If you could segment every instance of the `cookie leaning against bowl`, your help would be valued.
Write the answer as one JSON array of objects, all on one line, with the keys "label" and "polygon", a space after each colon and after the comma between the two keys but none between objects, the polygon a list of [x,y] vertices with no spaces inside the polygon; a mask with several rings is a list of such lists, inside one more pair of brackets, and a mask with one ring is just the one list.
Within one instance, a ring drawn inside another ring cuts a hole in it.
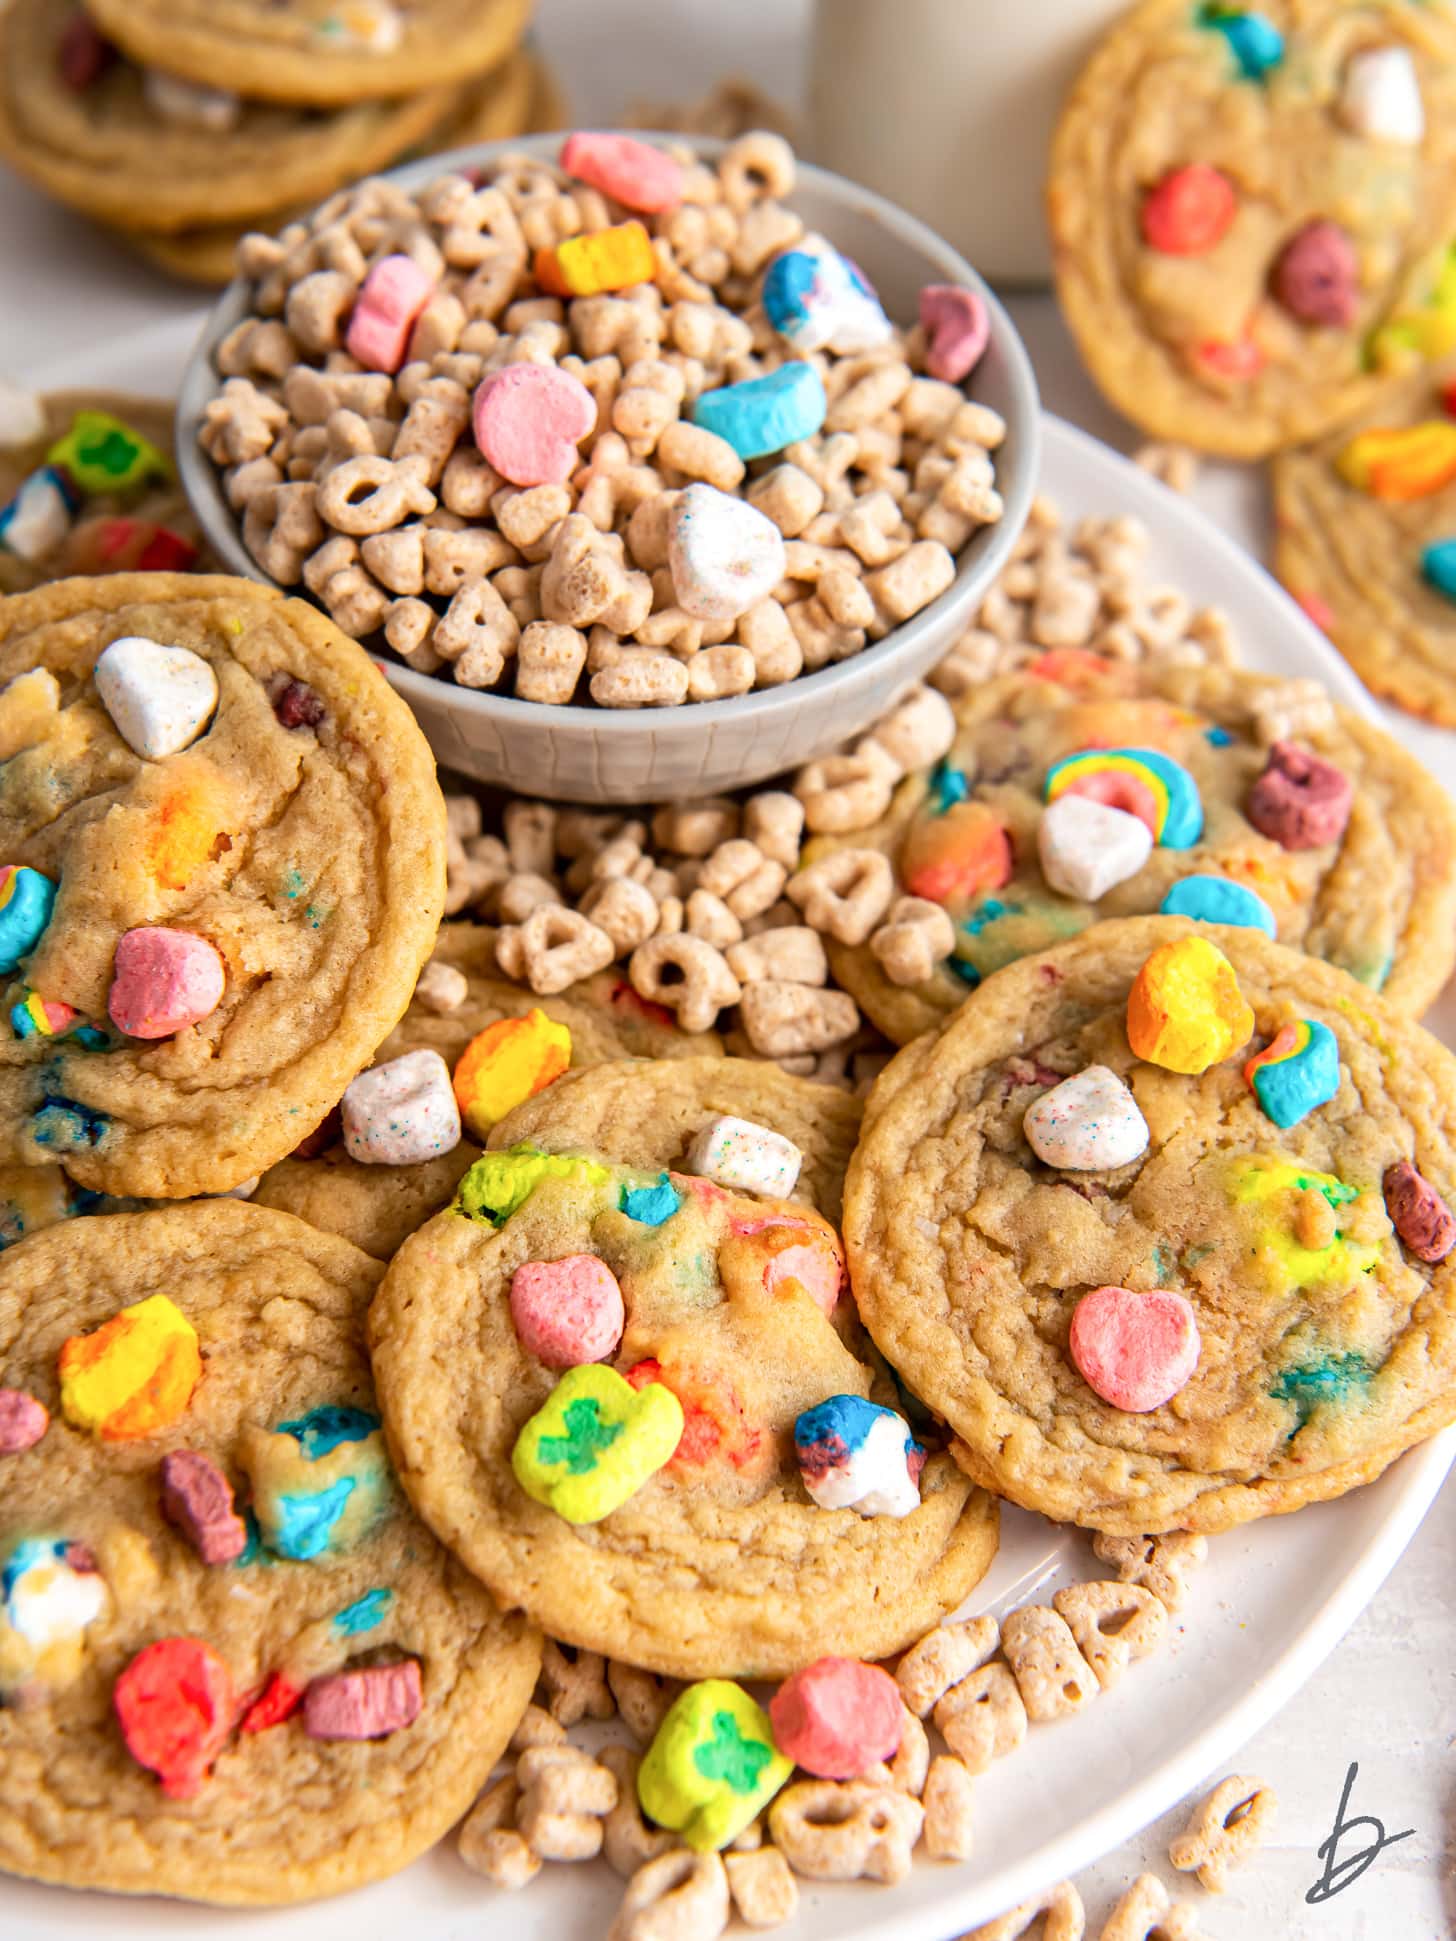
[{"label": "cookie leaning against bowl", "polygon": [[1456,429],[1447,404],[1456,375],[1456,359],[1388,386],[1358,419],[1315,444],[1279,454],[1271,467],[1276,527],[1275,566],[1281,580],[1373,691],[1432,721],[1456,728]]},{"label": "cookie leaning against bowl", "polygon": [[[467,983],[462,1002],[447,1011],[429,1008],[417,995],[400,1023],[374,1056],[376,1066],[417,1049],[435,1049],[452,1068],[473,1039],[502,1020],[522,1018],[537,1010],[570,1032],[570,1064],[578,1068],[626,1058],[699,1060],[722,1055],[717,1033],[689,1034],[678,1029],[670,1013],[641,999],[626,982],[605,971],[579,983],[564,995],[541,997],[502,976],[495,961],[493,929],[467,923],[447,923],[441,928],[431,962],[459,971]],[[351,1158],[337,1135],[320,1144],[316,1134],[306,1145],[306,1156],[291,1155],[264,1173],[253,1201],[297,1214],[323,1230],[338,1233],[377,1258],[388,1260],[407,1236],[452,1200],[459,1180],[481,1151],[468,1136],[451,1152],[411,1165],[370,1165]],[[5,1193],[0,1181],[0,1236],[3,1232]]]},{"label": "cookie leaning against bowl", "polygon": [[484,1781],[528,1702],[539,1668],[539,1638],[495,1603],[416,1521],[395,1487],[382,1446],[363,1338],[364,1313],[382,1270],[357,1250],[284,1215],[226,1202],[72,1224],[28,1241],[0,1262],[0,1386],[12,1392],[0,1457],[0,1870],[62,1885],[245,1905],[280,1904],[343,1891],[397,1871],[448,1831]]},{"label": "cookie leaning against bowl", "polygon": [[1317,435],[1361,407],[1391,368],[1450,349],[1456,318],[1456,283],[1447,249],[1456,233],[1456,24],[1447,11],[1398,0],[1258,0],[1257,6],[1196,4],[1194,0],[1145,0],[1112,27],[1072,91],[1053,141],[1048,190],[1058,296],[1091,373],[1111,401],[1150,433],[1244,459]]},{"label": "cookie leaning against bowl", "polygon": [[[963,1601],[996,1551],[996,1508],[941,1451],[921,1460],[896,1409],[904,1405],[858,1326],[835,1231],[806,1198],[760,1197],[679,1171],[690,1148],[717,1118],[750,1114],[803,1147],[805,1190],[833,1203],[860,1107],[847,1095],[752,1064],[729,1060],[596,1069],[568,1077],[503,1123],[495,1137],[519,1145],[490,1153],[462,1182],[460,1201],[408,1240],[393,1261],[369,1318],[372,1359],[395,1461],[411,1500],[437,1533],[502,1598],[566,1641],[674,1676],[779,1676],[828,1651],[875,1659],[901,1649]],[[795,1422],[803,1429],[805,1476],[843,1507],[825,1508],[810,1495],[795,1455]],[[802,1418],[834,1397],[833,1421],[816,1436]],[[565,1275],[573,1295],[553,1298]]]},{"label": "cookie leaning against bowl", "polygon": [[1109,1532],[1213,1531],[1345,1493],[1456,1416],[1456,1258],[1439,1258],[1456,1237],[1447,1206],[1456,1198],[1456,1061],[1442,1045],[1345,976],[1248,931],[1139,918],[1111,924],[998,973],[941,1031],[902,1051],[875,1086],[847,1185],[845,1235],[860,1313],[884,1355],[957,1433],[956,1455],[977,1482],[1033,1510]]},{"label": "cookie leaning against bowl", "polygon": [[530,17],[530,0],[376,0],[341,8],[335,0],[295,0],[285,8],[268,0],[89,0],[87,8],[101,30],[139,62],[152,63],[204,85],[227,88],[260,100],[341,106],[402,95],[479,76],[505,59],[524,33]]},{"label": "cookie leaning against bowl", "polygon": [[[173,469],[175,405],[158,399],[105,391],[73,390],[37,397],[41,424],[35,436],[0,449],[0,594],[20,592],[58,578],[136,570],[217,570]],[[22,536],[7,516],[26,482],[45,472],[51,453],[66,470],[63,485],[45,478],[29,490],[45,494],[51,505]],[[76,501],[73,520],[66,495]]]},{"label": "cookie leaning against bowl", "polygon": [[1456,807],[1415,758],[1353,712],[1298,694],[1293,749],[1319,759],[1313,774],[1329,783],[1321,824],[1289,810],[1310,789],[1259,778],[1281,767],[1267,743],[1291,685],[1223,667],[1143,669],[1078,651],[1053,650],[1018,672],[987,682],[957,706],[957,737],[942,763],[903,782],[882,822],[845,838],[819,838],[805,851],[805,864],[842,847],[881,849],[895,864],[897,890],[941,903],[954,921],[955,953],[918,981],[895,983],[892,955],[829,940],[834,975],[882,1030],[902,1045],[940,1022],[985,975],[1105,918],[1157,913],[1167,897],[1213,910],[1231,895],[1282,941],[1337,964],[1417,1016],[1445,985],[1456,954]]},{"label": "cookie leaning against bowl", "polygon": [[[254,101],[192,105],[166,118],[170,97],[152,98],[143,71],[128,61],[102,61],[84,86],[71,87],[62,73],[62,46],[72,14],[48,0],[18,0],[0,19],[0,154],[38,186],[87,215],[122,227],[166,231],[264,214],[286,202],[318,200],[374,168],[386,166],[448,118],[464,98],[455,87],[438,87],[398,102],[359,102],[326,115]],[[188,117],[212,112],[220,118],[217,127]],[[224,76],[217,87],[237,89],[237,78]]]},{"label": "cookie leaning against bowl", "polygon": [[157,574],[63,581],[0,603],[0,868],[0,950],[8,1031],[0,1040],[0,1162],[62,1163],[82,1186],[107,1193],[173,1197],[227,1190],[283,1156],[317,1123],[403,1013],[434,939],[444,896],[445,814],[429,751],[412,717],[361,651],[311,607],[234,578]]}]

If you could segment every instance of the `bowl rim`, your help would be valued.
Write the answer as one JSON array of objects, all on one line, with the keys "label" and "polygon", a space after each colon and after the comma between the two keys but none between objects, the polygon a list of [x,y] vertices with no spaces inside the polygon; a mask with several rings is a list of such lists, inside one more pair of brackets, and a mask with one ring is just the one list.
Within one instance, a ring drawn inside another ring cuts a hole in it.
[{"label": "bowl rim", "polygon": [[[1004,358],[1010,397],[1005,417],[1015,465],[1010,480],[996,479],[1004,516],[967,542],[951,585],[929,605],[851,657],[765,688],[723,699],[687,702],[671,707],[602,708],[570,703],[545,705],[424,675],[397,659],[375,661],[393,687],[412,702],[495,717],[503,730],[548,727],[609,738],[640,735],[644,728],[675,736],[742,724],[773,713],[788,701],[828,704],[884,677],[891,656],[913,659],[940,628],[1001,574],[1028,519],[1041,471],[1041,403],[1034,367],[1020,332],[1005,307],[979,272],[931,227],[876,192],[796,155],[796,177],[884,228],[936,266],[937,279],[972,289],[986,305],[990,323],[990,345]],[[251,281],[237,275],[220,294],[184,367],[173,425],[178,468],[187,498],[208,542],[232,571],[294,596],[258,566],[242,544],[240,524],[224,498],[219,472],[197,443],[196,430],[204,405],[223,388],[211,358],[223,338],[247,316]],[[461,146],[369,175],[413,189],[445,173],[475,168],[512,153],[557,159],[565,133],[555,132]],[[733,144],[728,138],[633,129],[633,137],[650,143],[688,147],[701,158],[716,159]]]}]

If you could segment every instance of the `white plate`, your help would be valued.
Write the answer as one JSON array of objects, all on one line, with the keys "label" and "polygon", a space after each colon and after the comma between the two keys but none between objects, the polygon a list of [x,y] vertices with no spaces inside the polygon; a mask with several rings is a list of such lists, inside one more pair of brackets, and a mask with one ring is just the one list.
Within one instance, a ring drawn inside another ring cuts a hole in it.
[{"label": "white plate", "polygon": [[[1420,1522],[1456,1454],[1456,1430],[1402,1459],[1378,1482],[1341,1500],[1219,1537],[1168,1647],[1077,1718],[1033,1729],[1025,1746],[978,1784],[975,1859],[957,1868],[922,1861],[899,1889],[806,1887],[789,1941],[943,1941],[1108,1852],[1192,1789],[1282,1706],[1331,1650],[1378,1588]],[[1153,564],[1196,601],[1224,607],[1248,662],[1270,672],[1320,678],[1345,705],[1379,718],[1363,688],[1318,632],[1239,546],[1147,476],[1065,422],[1047,420],[1044,488],[1070,517],[1134,512],[1153,530]],[[602,1865],[550,1868],[517,1899],[499,1895],[467,1873],[447,1844],[394,1879],[362,1893],[299,1910],[224,1917],[229,1927],[259,1941],[345,1941],[407,1929],[451,1941],[490,1932],[530,1941],[597,1941],[613,1915],[621,1885]],[[98,1933],[158,1941],[215,1941],[220,1916],[178,1904],[81,1896],[0,1880],[0,1934],[8,1941],[53,1941]],[[1015,1510],[1005,1512],[1000,1556],[970,1608],[1007,1609],[1049,1580],[1094,1574],[1086,1538]],[[190,340],[190,328],[171,323],[80,362],[25,375],[34,382],[170,389]],[[1438,1009],[1442,1037],[1456,1042],[1456,1010],[1449,990]]]}]

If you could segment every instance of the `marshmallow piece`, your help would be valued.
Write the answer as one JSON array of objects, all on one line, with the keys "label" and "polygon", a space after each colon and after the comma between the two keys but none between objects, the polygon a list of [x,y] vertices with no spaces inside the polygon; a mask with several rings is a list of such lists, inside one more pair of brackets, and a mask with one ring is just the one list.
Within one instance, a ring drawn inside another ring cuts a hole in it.
[{"label": "marshmallow piece", "polygon": [[523,1426],[512,1449],[512,1470],[524,1493],[575,1525],[596,1523],[623,1504],[674,1456],[686,1421],[680,1400],[667,1386],[652,1380],[639,1389],[611,1368],[594,1364],[568,1369],[544,1404]]},{"label": "marshmallow piece", "polygon": [[1188,936],[1158,947],[1140,967],[1129,994],[1126,1015],[1126,1036],[1136,1057],[1183,1075],[1197,1076],[1243,1047],[1254,1032],[1255,1018],[1238,985],[1236,974],[1226,957],[1202,936]]},{"label": "marshmallow piece", "polygon": [[1065,794],[1048,805],[1038,825],[1038,848],[1044,875],[1053,890],[1093,904],[1144,867],[1153,848],[1153,837],[1140,817],[1079,794]]},{"label": "marshmallow piece", "polygon": [[696,618],[714,622],[733,620],[767,597],[785,572],[785,543],[777,525],[749,503],[699,481],[678,493],[668,521],[668,561],[678,606]]},{"label": "marshmallow piece", "polygon": [[167,1798],[186,1799],[196,1796],[230,1734],[237,1707],[228,1663],[206,1643],[191,1637],[169,1637],[148,1645],[132,1659],[118,1678],[113,1691],[113,1705],[127,1749],[138,1763],[157,1773]]},{"label": "marshmallow piece", "polygon": [[822,236],[809,233],[771,262],[763,283],[762,304],[771,326],[803,354],[829,349],[838,354],[854,354],[888,343],[894,329],[865,277]]},{"label": "marshmallow piece", "polygon": [[39,440],[45,435],[46,419],[44,404],[40,396],[0,376],[0,450],[15,450]]},{"label": "marshmallow piece", "polygon": [[1337,1095],[1340,1083],[1339,1048],[1333,1033],[1321,1022],[1304,1019],[1285,1024],[1266,1048],[1244,1064],[1244,1076],[1265,1115],[1282,1129],[1288,1129]]},{"label": "marshmallow piece", "polygon": [[218,1465],[200,1451],[176,1450],[165,1456],[161,1469],[162,1514],[183,1532],[205,1565],[222,1565],[239,1557],[247,1547],[248,1533],[243,1519],[236,1512],[232,1487]]},{"label": "marshmallow piece", "polygon": [[776,1748],[808,1773],[823,1779],[846,1780],[860,1777],[879,1761],[892,1759],[900,1744],[905,1713],[895,1679],[877,1666],[842,1657],[826,1656],[794,1673],[777,1691],[768,1708]]},{"label": "marshmallow piece", "polygon": [[512,1320],[522,1348],[548,1367],[564,1369],[603,1361],[612,1355],[622,1337],[626,1313],[619,1283],[606,1263],[592,1255],[571,1255],[552,1262],[528,1261],[516,1269],[509,1289]]},{"label": "marshmallow piece", "polygon": [[1074,1311],[1069,1336],[1070,1356],[1079,1373],[1101,1398],[1124,1412],[1147,1413],[1163,1406],[1187,1383],[1197,1366],[1201,1345],[1194,1309],[1182,1294],[1164,1289],[1141,1294],[1121,1287],[1100,1287],[1082,1298]]},{"label": "marshmallow piece", "polygon": [[42,1403],[25,1391],[11,1388],[0,1388],[0,1456],[19,1454],[32,1447],[42,1439],[49,1425],[49,1414]]},{"label": "marshmallow piece", "polygon": [[434,291],[434,282],[408,255],[394,254],[381,259],[371,268],[358,293],[345,337],[346,350],[367,370],[397,373],[404,360],[411,331]]},{"label": "marshmallow piece", "polygon": [[724,439],[745,460],[772,454],[794,442],[814,436],[821,429],[829,407],[822,378],[813,364],[794,359],[763,376],[703,392],[692,404],[692,422]]},{"label": "marshmallow piece", "polygon": [[590,391],[574,376],[555,367],[525,363],[506,366],[486,377],[475,392],[472,408],[474,439],[483,457],[504,478],[520,487],[565,482],[578,463],[577,443],[596,426],[596,405]]},{"label": "marshmallow piece", "polygon": [[919,1477],[925,1454],[912,1436],[907,1422],[897,1413],[854,1395],[837,1395],[798,1416],[793,1430],[801,1477],[810,1496],[821,1507],[832,1510],[853,1508],[862,1516],[907,1516],[920,1506]]},{"label": "marshmallow piece", "polygon": [[130,1037],[146,1039],[166,1038],[209,1017],[224,995],[226,975],[222,957],[207,939],[186,931],[156,926],[126,931],[117,943],[114,974],[108,998],[108,1012],[118,1029]]},{"label": "marshmallow piece", "polygon": [[58,550],[66,541],[77,502],[63,474],[54,467],[44,466],[23,481],[12,500],[0,510],[0,547],[31,563],[39,563]]},{"label": "marshmallow piece", "polygon": [[1385,1171],[1383,1189],[1387,1211],[1399,1237],[1408,1250],[1424,1263],[1435,1264],[1445,1259],[1456,1246],[1456,1218],[1442,1197],[1409,1160],[1403,1159]]},{"label": "marshmallow piece", "polygon": [[1023,1121],[1024,1134],[1038,1157],[1050,1166],[1073,1170],[1111,1170],[1135,1161],[1149,1148],[1150,1131],[1129,1087],[1106,1066],[1092,1065],[1052,1088],[1028,1108]]},{"label": "marshmallow piece", "polygon": [[1418,76],[1409,49],[1399,46],[1365,49],[1352,54],[1346,65],[1340,100],[1341,117],[1353,132],[1369,139],[1407,146],[1418,146],[1425,135],[1425,114]]},{"label": "marshmallow piece", "polygon": [[341,1102],[344,1142],[350,1157],[361,1163],[377,1165],[414,1165],[452,1151],[462,1136],[460,1113],[445,1060],[434,1049],[419,1049],[361,1073],[346,1089]]},{"label": "marshmallow piece", "polygon": [[452,1082],[457,1105],[465,1127],[482,1142],[492,1127],[519,1105],[555,1081],[568,1069],[571,1057],[571,1034],[569,1028],[534,1007],[525,1017],[501,1019],[483,1029],[467,1045],[455,1065]]},{"label": "marshmallow piece", "polygon": [[219,133],[233,129],[241,118],[242,99],[235,93],[198,83],[152,68],[143,68],[143,95],[148,106],[167,123]]},{"label": "marshmallow piece", "polygon": [[357,47],[376,54],[392,53],[402,42],[404,31],[404,17],[391,0],[344,0],[344,4],[335,6],[314,29],[315,38],[329,44]]},{"label": "marshmallow piece", "polygon": [[695,1135],[686,1154],[686,1170],[728,1189],[751,1191],[778,1198],[788,1197],[797,1181],[804,1157],[798,1147],[786,1137],[760,1125],[727,1114],[712,1120]]},{"label": "marshmallow piece", "polygon": [[185,1412],[202,1371],[199,1341],[193,1325],[166,1295],[156,1294],[125,1308],[92,1332],[64,1340],[58,1360],[61,1409],[69,1424],[110,1441],[136,1440],[169,1429]]},{"label": "marshmallow piece", "polygon": [[926,370],[932,378],[960,385],[980,361],[989,343],[990,323],[988,308],[979,293],[961,286],[940,284],[922,287],[919,299],[919,321],[927,337]]},{"label": "marshmallow piece", "polygon": [[1318,848],[1341,841],[1350,818],[1354,791],[1350,779],[1337,766],[1285,740],[1272,746],[1265,769],[1251,786],[1245,808],[1249,822],[1261,833],[1290,851]]},{"label": "marshmallow piece", "polygon": [[[22,1538],[0,1560],[0,1616],[27,1648],[32,1659],[68,1648],[74,1670],[80,1670],[79,1648],[85,1629],[107,1610],[110,1600],[106,1584],[88,1550],[62,1539]],[[7,1689],[5,1670],[0,1666],[0,1693]]]},{"label": "marshmallow piece", "polygon": [[1277,935],[1277,924],[1272,909],[1258,893],[1244,885],[1209,874],[1196,874],[1179,880],[1169,888],[1160,906],[1160,914],[1183,917],[1202,922],[1258,929],[1271,938]]},{"label": "marshmallow piece", "polygon": [[396,1664],[372,1667],[317,1678],[308,1685],[303,1704],[304,1730],[313,1739],[362,1741],[384,1737],[411,1724],[421,1713],[424,1703],[419,1662],[412,1658]]},{"label": "marshmallow piece", "polygon": [[560,167],[569,175],[593,187],[624,206],[646,214],[666,213],[676,207],[682,198],[684,175],[682,165],[671,155],[627,134],[575,132],[566,139],[559,154]]},{"label": "marshmallow piece", "polygon": [[218,704],[217,678],[209,663],[186,648],[165,645],[144,637],[124,637],[112,642],[97,659],[93,672],[97,692],[115,727],[134,752],[144,759],[158,761],[187,748],[204,732]]},{"label": "marshmallow piece", "polygon": [[0,973],[10,973],[36,948],[50,920],[56,896],[56,885],[50,878],[26,866],[0,866]]},{"label": "marshmallow piece", "polygon": [[638,1798],[645,1813],[659,1825],[679,1833],[688,1848],[701,1853],[725,1847],[743,1832],[792,1775],[793,1762],[776,1748],[769,1718],[742,1686],[726,1679],[709,1679],[690,1686],[673,1701],[639,1767],[637,1777]]},{"label": "marshmallow piece", "polygon": [[608,228],[567,238],[553,248],[537,250],[532,269],[537,283],[546,293],[565,298],[604,294],[653,282],[657,266],[651,238],[643,224],[634,219]]}]

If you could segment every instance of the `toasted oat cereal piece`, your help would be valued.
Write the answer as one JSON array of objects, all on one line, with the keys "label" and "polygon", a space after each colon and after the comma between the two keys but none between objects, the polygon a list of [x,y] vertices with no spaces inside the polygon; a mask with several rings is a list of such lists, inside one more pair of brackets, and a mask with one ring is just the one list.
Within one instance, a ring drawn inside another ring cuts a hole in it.
[{"label": "toasted oat cereal piece", "polygon": [[1243,1863],[1262,1844],[1277,1807],[1277,1797],[1272,1787],[1255,1778],[1235,1774],[1221,1782],[1194,1810],[1183,1833],[1169,1844],[1170,1863],[1181,1872],[1196,1871],[1200,1883],[1211,1892],[1220,1893],[1226,1889],[1229,1870]]}]

